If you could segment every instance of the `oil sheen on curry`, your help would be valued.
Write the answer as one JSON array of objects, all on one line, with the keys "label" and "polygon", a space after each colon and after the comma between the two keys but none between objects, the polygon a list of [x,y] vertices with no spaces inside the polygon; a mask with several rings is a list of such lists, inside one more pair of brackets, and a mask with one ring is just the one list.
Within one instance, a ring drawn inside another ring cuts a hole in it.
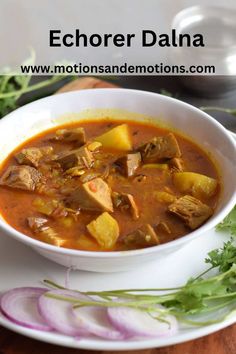
[{"label": "oil sheen on curry", "polygon": [[13,152],[1,166],[0,175],[0,212],[7,223],[24,234],[41,241],[60,247],[93,251],[112,251],[138,249],[158,245],[181,237],[198,228],[212,216],[219,196],[220,186],[217,170],[207,154],[193,142],[176,133],[149,123],[106,120],[86,121],[62,126],[56,129],[44,132],[27,141]]}]

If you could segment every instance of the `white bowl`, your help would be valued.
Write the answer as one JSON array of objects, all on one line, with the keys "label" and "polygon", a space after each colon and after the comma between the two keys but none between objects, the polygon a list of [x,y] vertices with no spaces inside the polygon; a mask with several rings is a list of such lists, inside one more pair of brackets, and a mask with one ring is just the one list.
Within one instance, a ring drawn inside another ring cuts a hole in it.
[{"label": "white bowl", "polygon": [[[69,120],[79,120],[85,116],[91,116],[98,118],[108,114],[108,109],[116,109],[126,111],[124,117],[135,119],[142,119],[142,115],[146,115],[158,123],[162,122],[189,137],[212,155],[220,170],[223,189],[217,209],[212,217],[201,227],[185,236],[165,244],[144,249],[118,252],[95,252],[66,249],[47,244],[29,237],[17,231],[0,218],[0,228],[2,232],[26,244],[45,257],[64,266],[85,270],[101,272],[111,272],[127,270],[140,266],[145,262],[164,257],[168,254],[177,250],[195,238],[202,237],[204,243],[204,233],[219,223],[230,211],[236,202],[236,187],[235,178],[236,166],[235,162],[236,150],[236,145],[234,140],[223,126],[207,114],[192,106],[172,98],[148,92],[123,89],[94,89],[51,96],[34,102],[16,110],[0,121],[0,140],[1,144],[0,155],[0,164],[13,149],[30,137],[51,127],[57,126]],[[117,116],[113,111],[109,113]],[[133,115],[127,112],[138,113]]]}]

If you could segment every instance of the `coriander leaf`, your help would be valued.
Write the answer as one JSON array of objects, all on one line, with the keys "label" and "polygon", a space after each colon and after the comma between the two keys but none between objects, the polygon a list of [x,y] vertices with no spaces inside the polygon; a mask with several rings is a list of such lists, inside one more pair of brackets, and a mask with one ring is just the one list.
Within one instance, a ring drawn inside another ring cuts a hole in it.
[{"label": "coriander leaf", "polygon": [[161,89],[160,92],[160,94],[170,97],[173,97],[173,94],[169,91],[168,91],[165,89]]},{"label": "coriander leaf", "polygon": [[198,297],[222,295],[226,294],[228,289],[228,284],[222,284],[222,282],[214,279],[210,279],[206,281],[203,281],[199,280],[192,286],[191,287],[191,291]]},{"label": "coriander leaf", "polygon": [[197,312],[201,310],[205,307],[202,297],[199,296],[190,290],[186,290],[181,292],[176,296],[176,302],[177,300],[175,307],[177,310],[181,310],[181,312],[185,312],[187,314],[192,314]]},{"label": "coriander leaf", "polygon": [[205,259],[205,262],[211,264],[213,268],[219,267],[219,271],[221,272],[225,272],[229,270],[231,268],[233,264],[236,264],[236,248],[233,244],[233,240],[232,239],[229,241],[224,243],[223,248],[215,249],[208,253],[208,258]]},{"label": "coriander leaf", "polygon": [[[224,243],[222,248],[215,249],[209,252],[205,262],[212,266],[202,273],[196,278],[191,278],[182,286],[169,288],[135,289],[131,289],[84,292],[83,294],[91,296],[97,296],[101,300],[90,302],[76,299],[77,303],[74,304],[74,308],[84,306],[91,306],[91,304],[103,307],[117,307],[119,306],[139,309],[147,312],[151,309],[160,304],[163,306],[162,315],[171,314],[175,316],[180,321],[188,323],[192,325],[206,325],[223,321],[231,312],[229,305],[235,308],[236,300],[236,247],[233,243],[233,237],[229,241]],[[201,277],[207,274],[213,268],[219,268],[219,274],[205,278]],[[214,317],[205,321],[199,320],[199,316],[207,314]],[[45,283],[54,287],[60,288],[60,286],[46,279]],[[224,220],[224,224],[232,226],[232,211],[229,220]],[[222,311],[227,315],[217,315],[217,311]],[[70,298],[64,300],[70,302],[75,301]],[[161,290],[162,294],[158,294]],[[152,294],[147,292],[152,291]]]},{"label": "coriander leaf", "polygon": [[[26,93],[32,92],[54,84],[60,81],[62,81],[66,78],[74,79],[76,76],[63,76],[55,75],[50,78],[35,84],[30,85],[31,75],[20,75],[19,73],[11,71],[9,67],[2,70],[5,75],[0,76],[0,118],[18,107],[18,101],[20,97]],[[35,55],[34,51],[31,51],[31,55],[24,63],[24,65],[32,65],[35,61]]]},{"label": "coriander leaf", "polygon": [[178,310],[179,308],[189,314],[192,314],[198,312],[206,307],[205,298],[214,296],[225,296],[228,292],[228,284],[221,280],[217,281],[216,279],[205,280],[199,279],[194,282],[192,280],[186,284],[178,294],[176,294],[176,299],[177,303],[174,307]]},{"label": "coriander leaf", "polygon": [[[4,116],[11,111],[17,108],[17,100],[21,97],[23,91],[28,87],[31,77],[31,75],[18,75],[15,73],[11,72],[9,68],[6,68],[4,71],[5,75],[0,76],[0,117]],[[31,49],[31,56],[24,62],[29,64],[33,64],[35,60],[35,53]],[[13,95],[8,97],[4,97],[4,95],[10,93],[12,91]]]},{"label": "coriander leaf", "polygon": [[31,76],[29,75],[16,75],[15,77],[14,75],[14,79],[15,83],[19,86],[17,87],[24,88],[22,87],[26,88],[28,85],[31,78]]},{"label": "coriander leaf", "polygon": [[[154,294],[142,295],[146,290],[147,292],[151,289],[135,289],[135,295],[133,293],[134,289],[127,290],[119,290],[93,291],[92,295],[101,298],[97,300],[95,299],[88,301],[69,298],[59,295],[51,294],[50,297],[59,299],[72,303],[74,308],[85,306],[112,307],[123,307],[139,309],[143,311],[148,312],[156,308],[156,305],[162,304],[161,315],[165,321],[165,314],[171,314],[177,317],[178,320],[184,322],[194,325],[205,325],[222,321],[225,316],[221,316],[205,321],[199,321],[199,315],[208,314],[215,316],[216,311],[226,311],[226,315],[232,311],[228,309],[229,304],[235,307],[236,299],[236,263],[232,263],[234,264],[226,271],[215,276],[204,279],[200,278],[195,279],[191,278],[183,287],[174,288],[166,289],[164,294]],[[231,242],[225,243],[223,249],[218,250],[214,250],[211,260],[215,258],[215,265],[220,265],[225,252],[234,247]],[[47,280],[46,284],[60,289],[60,286],[51,281]],[[158,292],[162,289],[152,289],[152,292]],[[82,294],[91,295],[91,292],[82,292]],[[190,314],[192,319],[188,320]]]},{"label": "coriander leaf", "polygon": [[230,213],[225,217],[223,221],[216,226],[216,230],[219,231],[226,231],[230,232],[231,235],[236,236],[236,206],[234,206],[234,207]]},{"label": "coriander leaf", "polygon": [[17,108],[17,106],[16,102],[14,98],[6,98],[8,99],[0,100],[0,115],[3,116],[7,114],[8,112],[13,110]]}]

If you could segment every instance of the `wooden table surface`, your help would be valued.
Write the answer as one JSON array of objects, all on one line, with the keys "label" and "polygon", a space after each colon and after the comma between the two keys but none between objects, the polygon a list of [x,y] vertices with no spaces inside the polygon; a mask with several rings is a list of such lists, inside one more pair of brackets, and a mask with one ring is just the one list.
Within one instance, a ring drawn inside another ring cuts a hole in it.
[{"label": "wooden table surface", "polygon": [[[28,338],[12,332],[4,328],[0,327],[0,354],[80,354],[99,354],[106,353],[111,354],[115,353],[146,354],[236,354],[236,324],[223,330],[219,331],[214,334],[196,340],[173,346],[157,349],[150,349],[138,351],[120,352],[87,351],[76,349],[69,349],[45,343]],[[95,87],[107,87],[116,86],[109,83],[107,84],[98,80],[84,79],[79,82],[71,84],[67,87],[63,88],[63,91],[68,91],[78,89],[83,89]]]},{"label": "wooden table surface", "polygon": [[144,354],[236,354],[236,324],[216,333],[196,340],[173,346],[157,349],[150,349],[138,351],[120,352],[87,351],[83,350],[66,348],[41,342],[19,335],[1,327],[0,328],[0,354],[74,354],[113,354],[117,353]]}]

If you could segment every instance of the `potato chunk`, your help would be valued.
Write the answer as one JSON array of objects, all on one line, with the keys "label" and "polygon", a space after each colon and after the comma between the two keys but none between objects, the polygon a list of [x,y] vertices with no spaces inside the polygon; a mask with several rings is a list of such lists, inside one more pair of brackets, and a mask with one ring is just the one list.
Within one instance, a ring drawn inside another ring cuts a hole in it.
[{"label": "potato chunk", "polygon": [[180,173],[175,173],[173,179],[174,184],[179,191],[185,193],[190,193],[195,197],[201,199],[206,199],[212,197],[216,192],[217,185],[218,183],[216,179],[201,174],[190,172],[178,172]]},{"label": "potato chunk", "polygon": [[87,225],[87,228],[89,232],[96,240],[101,247],[108,250],[112,248],[115,244],[119,236],[119,226],[117,222],[109,213],[105,212],[102,214],[96,219],[91,222]]},{"label": "potato chunk", "polygon": [[168,170],[169,168],[168,164],[161,163],[163,164],[157,163],[151,163],[149,164],[145,164],[141,167],[144,167],[142,168],[153,169]]},{"label": "potato chunk", "polygon": [[108,148],[119,150],[126,151],[132,150],[132,145],[131,138],[127,124],[124,124],[117,126],[114,128],[95,138],[96,141],[101,143],[103,147]]},{"label": "potato chunk", "polygon": [[176,197],[174,195],[164,191],[154,191],[153,194],[156,200],[160,202],[169,204],[174,202],[176,199]]}]

